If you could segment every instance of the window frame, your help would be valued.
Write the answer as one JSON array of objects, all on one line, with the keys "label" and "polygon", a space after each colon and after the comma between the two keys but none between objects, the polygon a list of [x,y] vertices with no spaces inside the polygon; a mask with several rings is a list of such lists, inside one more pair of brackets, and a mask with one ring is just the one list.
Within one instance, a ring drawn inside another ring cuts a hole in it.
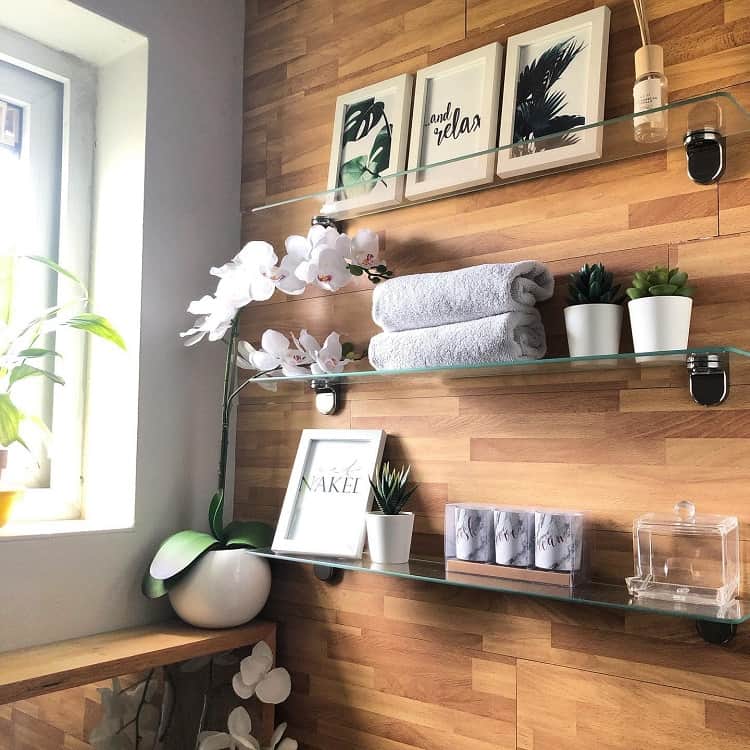
[{"label": "window frame", "polygon": [[[95,66],[0,26],[0,60],[60,82],[63,88],[62,156],[60,189],[58,262],[74,273],[88,286],[93,260],[92,234],[97,90],[97,74]],[[85,444],[87,349],[86,337],[76,331],[63,329],[56,333],[56,349],[63,355],[66,385],[54,387],[51,432],[56,438],[52,449],[50,471],[50,488],[29,488],[14,510],[14,521],[41,523],[84,519],[84,491],[82,479]],[[76,291],[67,279],[59,276],[57,286],[58,299],[69,299]]]}]

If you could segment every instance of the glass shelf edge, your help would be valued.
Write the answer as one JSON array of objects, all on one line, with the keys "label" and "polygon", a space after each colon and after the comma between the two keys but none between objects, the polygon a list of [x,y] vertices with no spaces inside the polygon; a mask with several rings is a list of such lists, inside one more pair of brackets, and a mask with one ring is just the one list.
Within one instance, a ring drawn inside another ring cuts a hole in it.
[{"label": "glass shelf edge", "polygon": [[[571,365],[571,373],[576,365],[612,362],[632,363],[639,367],[652,368],[661,365],[678,365],[683,363],[670,358],[686,358],[690,354],[729,354],[750,359],[750,352],[733,346],[713,346],[693,347],[683,350],[670,350],[650,352],[625,352],[614,355],[594,355],[582,357],[553,357],[534,360],[518,360],[484,363],[469,366],[457,365],[417,368],[405,370],[361,370],[313,375],[273,375],[254,379],[254,384],[261,386],[275,385],[287,383],[310,383],[314,382],[336,384],[363,382],[370,378],[407,377],[422,375],[463,374],[467,377],[491,377],[497,373],[487,371],[498,369],[505,371],[519,370],[519,374],[540,374],[556,365]],[[649,357],[661,360],[639,363],[636,359]]]},{"label": "glass shelf edge", "polygon": [[[750,112],[728,91],[719,90],[674,102],[637,113],[629,113],[582,125],[535,139],[536,143],[558,139],[562,136],[578,134],[598,128],[606,129],[621,124],[631,122],[637,117],[644,117],[664,111],[673,112],[713,100],[723,100],[734,108],[747,127],[740,129],[731,129],[723,135],[736,135],[750,131]],[[416,199],[412,201],[405,199],[397,205],[371,210],[364,206],[360,212],[355,210],[341,219],[345,219],[407,207],[454,195],[460,195],[560,173],[598,164],[610,163],[619,159],[647,155],[674,148],[677,144],[671,143],[666,141],[653,144],[645,144],[642,152],[607,158],[592,159],[546,172],[534,172],[515,178],[501,179],[497,182],[448,193],[426,200]],[[381,180],[394,179],[435,169],[459,162],[503,152],[521,144],[515,142],[454,157],[438,162],[393,172],[362,184],[376,183]],[[339,186],[275,201],[243,210],[243,215],[251,215],[309,200],[326,200],[344,187]],[[336,211],[330,214],[336,218]]]},{"label": "glass shelf edge", "polygon": [[[276,552],[269,548],[248,550],[259,557],[307,565],[328,567],[343,571],[369,573],[421,582],[475,589],[548,600],[577,605],[615,609],[619,611],[705,621],[729,625],[738,625],[750,621],[750,608],[746,608],[743,600],[735,600],[737,615],[725,616],[717,613],[717,608],[706,605],[685,605],[658,600],[634,599],[628,595],[625,585],[593,583],[570,589],[547,584],[528,584],[510,580],[470,575],[448,574],[442,561],[413,558],[404,566],[378,566],[365,558],[356,560],[300,555],[292,553]],[[428,566],[443,573],[443,577],[416,574],[403,569],[412,565]]]}]

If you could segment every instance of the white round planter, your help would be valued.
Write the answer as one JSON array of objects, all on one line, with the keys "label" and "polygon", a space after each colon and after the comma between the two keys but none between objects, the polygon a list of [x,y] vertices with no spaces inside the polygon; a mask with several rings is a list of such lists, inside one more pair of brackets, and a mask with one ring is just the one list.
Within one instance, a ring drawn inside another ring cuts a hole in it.
[{"label": "white round planter", "polygon": [[623,316],[623,310],[620,304],[589,304],[574,305],[564,308],[564,314],[569,351],[571,357],[599,355],[619,354],[620,338]]},{"label": "white round planter", "polygon": [[408,562],[409,558],[414,521],[414,514],[410,512],[403,512],[397,515],[385,515],[380,512],[369,512],[366,517],[367,534],[370,559],[375,563],[386,564],[402,564]]},{"label": "white round planter", "polygon": [[[655,296],[631,300],[628,304],[635,353],[687,349],[688,343],[692,306],[692,298],[677,296]],[[638,358],[638,361],[645,361],[651,358]]]},{"label": "white round planter", "polygon": [[251,553],[246,548],[208,551],[190,569],[180,581],[170,588],[168,594],[171,605],[181,619],[197,627],[212,628],[227,628],[243,624],[253,619],[263,608],[269,596],[271,584],[271,573],[268,561]]}]

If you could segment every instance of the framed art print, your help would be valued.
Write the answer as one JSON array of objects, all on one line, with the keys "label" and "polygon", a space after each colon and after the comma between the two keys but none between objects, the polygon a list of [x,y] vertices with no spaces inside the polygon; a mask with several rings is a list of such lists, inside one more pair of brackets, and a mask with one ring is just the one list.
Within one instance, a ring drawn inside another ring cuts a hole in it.
[{"label": "framed art print", "polygon": [[380,430],[329,430],[305,429],[302,434],[273,542],[274,551],[357,559],[361,558],[365,539],[365,517],[371,506],[372,494],[369,482],[381,460],[387,434]]},{"label": "framed art print", "polygon": [[366,210],[372,211],[396,205],[403,199],[404,176],[388,177],[405,169],[409,119],[414,76],[404,74],[338,97],[336,105],[328,181],[328,189],[340,188],[335,192],[328,195],[321,212],[341,219]]},{"label": "framed art print", "polygon": [[418,168],[494,148],[497,134],[497,120],[502,62],[502,45],[493,43],[421,70],[417,72],[410,141],[408,169],[417,171],[408,173],[405,194],[409,200],[429,198],[436,195],[493,182],[495,169],[495,153],[483,154],[476,157],[422,170]]},{"label": "framed art print", "polygon": [[513,146],[498,152],[498,175],[503,178],[569,165],[602,157],[602,128],[598,127],[571,133],[563,132],[572,128],[599,121],[603,119],[610,18],[610,11],[605,5],[554,23],[508,38],[499,144]]}]

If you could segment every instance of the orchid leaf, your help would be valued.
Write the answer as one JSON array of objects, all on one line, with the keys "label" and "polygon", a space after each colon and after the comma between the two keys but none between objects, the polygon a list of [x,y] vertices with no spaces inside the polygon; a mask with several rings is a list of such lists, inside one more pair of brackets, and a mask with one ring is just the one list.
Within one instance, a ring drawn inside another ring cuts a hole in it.
[{"label": "orchid leaf", "polygon": [[186,530],[174,534],[163,542],[153,559],[149,569],[150,575],[157,579],[164,581],[178,574],[187,568],[206,552],[222,545],[209,533]]},{"label": "orchid leaf", "polygon": [[126,347],[123,339],[107,319],[100,315],[93,313],[81,313],[64,322],[65,325],[88,332],[88,333],[98,336],[115,344],[124,350]]},{"label": "orchid leaf", "polygon": [[42,376],[57,384],[64,385],[65,382],[63,378],[50,371],[42,369],[23,363],[14,367],[11,371],[9,379],[9,387],[19,381],[28,377],[38,376]]},{"label": "orchid leaf", "polygon": [[38,262],[45,265],[56,273],[67,277],[83,290],[85,296],[88,296],[88,292],[85,286],[79,278],[74,274],[61,266],[51,259],[42,256],[34,255],[27,255],[26,258],[33,261]]},{"label": "orchid leaf", "polygon": [[264,523],[255,521],[233,521],[224,528],[225,542],[226,546],[240,547],[259,548],[269,547],[273,540],[273,529],[268,525]]},{"label": "orchid leaf", "polygon": [[147,598],[154,599],[160,598],[167,594],[168,590],[165,581],[157,579],[150,575],[150,571],[146,571],[143,577],[141,585],[141,591]]},{"label": "orchid leaf", "polygon": [[208,515],[209,525],[212,533],[216,540],[223,541],[223,535],[224,531],[223,526],[224,494],[224,490],[220,489],[213,495],[210,503]]}]

